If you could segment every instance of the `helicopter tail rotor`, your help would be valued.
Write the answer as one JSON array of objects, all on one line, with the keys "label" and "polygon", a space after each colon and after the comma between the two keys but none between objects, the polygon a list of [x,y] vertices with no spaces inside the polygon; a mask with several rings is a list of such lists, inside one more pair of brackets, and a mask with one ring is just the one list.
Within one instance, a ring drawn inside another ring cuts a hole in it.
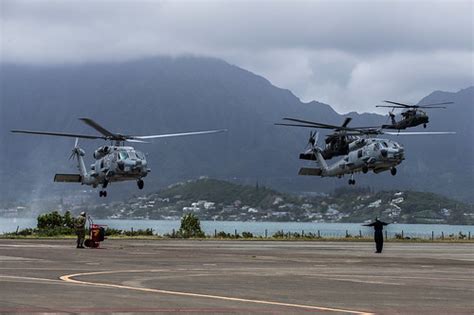
[{"label": "helicopter tail rotor", "polygon": [[84,151],[78,146],[79,138],[76,138],[75,141],[74,147],[70,156],[69,159],[70,161],[76,154],[79,155],[84,156]]},{"label": "helicopter tail rotor", "polygon": [[313,151],[318,141],[319,136],[319,132],[316,132],[310,131],[310,134],[306,148],[311,148]]}]

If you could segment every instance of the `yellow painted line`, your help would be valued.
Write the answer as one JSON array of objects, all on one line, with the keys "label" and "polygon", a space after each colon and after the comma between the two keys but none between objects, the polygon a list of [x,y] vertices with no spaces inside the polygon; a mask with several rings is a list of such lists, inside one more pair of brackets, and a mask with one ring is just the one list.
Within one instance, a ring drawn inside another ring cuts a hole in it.
[{"label": "yellow painted line", "polygon": [[16,276],[0,275],[0,280],[1,282],[3,278],[4,280],[5,281],[20,280],[38,282],[49,282],[63,285],[66,284],[65,282],[55,279],[40,278],[32,277]]},{"label": "yellow painted line", "polygon": [[72,279],[76,277],[94,275],[120,273],[130,273],[157,272],[163,270],[119,270],[115,271],[104,271],[84,273],[79,273],[60,276],[60,279],[66,282],[93,286],[123,289],[154,293],[191,297],[205,298],[229,301],[250,303],[289,307],[305,309],[311,309],[315,310],[336,312],[365,315],[373,315],[373,313],[351,310],[318,306],[287,303],[271,301],[249,299],[223,296],[186,292],[157,289],[145,288],[122,285],[92,282],[83,281]]}]

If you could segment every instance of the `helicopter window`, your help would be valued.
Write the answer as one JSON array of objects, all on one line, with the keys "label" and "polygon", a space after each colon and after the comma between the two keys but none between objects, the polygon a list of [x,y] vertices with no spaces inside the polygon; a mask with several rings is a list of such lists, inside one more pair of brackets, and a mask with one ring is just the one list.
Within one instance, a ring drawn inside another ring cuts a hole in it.
[{"label": "helicopter window", "polygon": [[129,157],[129,158],[133,159],[137,159],[136,155],[134,151],[128,151]]},{"label": "helicopter window", "polygon": [[140,151],[135,151],[135,153],[138,158],[139,159],[143,160],[145,158],[143,153]]},{"label": "helicopter window", "polygon": [[362,156],[362,150],[359,150],[357,154],[358,158],[361,158]]},{"label": "helicopter window", "polygon": [[123,151],[122,151],[120,152],[119,153],[119,158],[122,160],[124,160],[128,158],[128,156],[127,152]]},{"label": "helicopter window", "polygon": [[381,148],[379,143],[377,143],[374,145],[374,149],[377,150],[375,151],[380,150],[380,148]]},{"label": "helicopter window", "polygon": [[388,146],[386,142],[382,142],[383,147],[388,147]]}]

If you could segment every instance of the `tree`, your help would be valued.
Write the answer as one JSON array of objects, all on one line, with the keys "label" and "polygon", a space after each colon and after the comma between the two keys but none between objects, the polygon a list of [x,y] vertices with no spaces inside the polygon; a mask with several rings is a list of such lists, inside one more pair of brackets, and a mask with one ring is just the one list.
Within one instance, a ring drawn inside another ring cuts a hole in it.
[{"label": "tree", "polygon": [[54,212],[39,215],[37,219],[37,227],[40,229],[52,229],[63,226],[63,219],[61,215],[58,211],[52,211]]},{"label": "tree", "polygon": [[201,230],[200,221],[198,217],[191,213],[189,213],[182,216],[181,221],[181,225],[179,230],[178,233],[179,236],[184,238],[197,237],[204,237],[205,235],[203,231]]}]

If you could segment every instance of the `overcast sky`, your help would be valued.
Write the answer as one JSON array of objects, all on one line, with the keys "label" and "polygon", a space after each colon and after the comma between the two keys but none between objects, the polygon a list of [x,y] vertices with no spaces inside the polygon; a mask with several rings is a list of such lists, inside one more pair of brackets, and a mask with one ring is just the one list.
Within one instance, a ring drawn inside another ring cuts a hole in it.
[{"label": "overcast sky", "polygon": [[304,101],[316,100],[332,104],[338,112],[357,111],[375,111],[374,105],[385,99],[414,102],[434,90],[456,91],[474,84],[474,54],[473,41],[474,1],[355,1],[254,1],[101,1],[69,0],[45,1],[0,0],[1,62],[44,64],[89,62],[133,59],[158,55],[192,55],[217,57],[265,77],[277,86],[289,89]]}]

